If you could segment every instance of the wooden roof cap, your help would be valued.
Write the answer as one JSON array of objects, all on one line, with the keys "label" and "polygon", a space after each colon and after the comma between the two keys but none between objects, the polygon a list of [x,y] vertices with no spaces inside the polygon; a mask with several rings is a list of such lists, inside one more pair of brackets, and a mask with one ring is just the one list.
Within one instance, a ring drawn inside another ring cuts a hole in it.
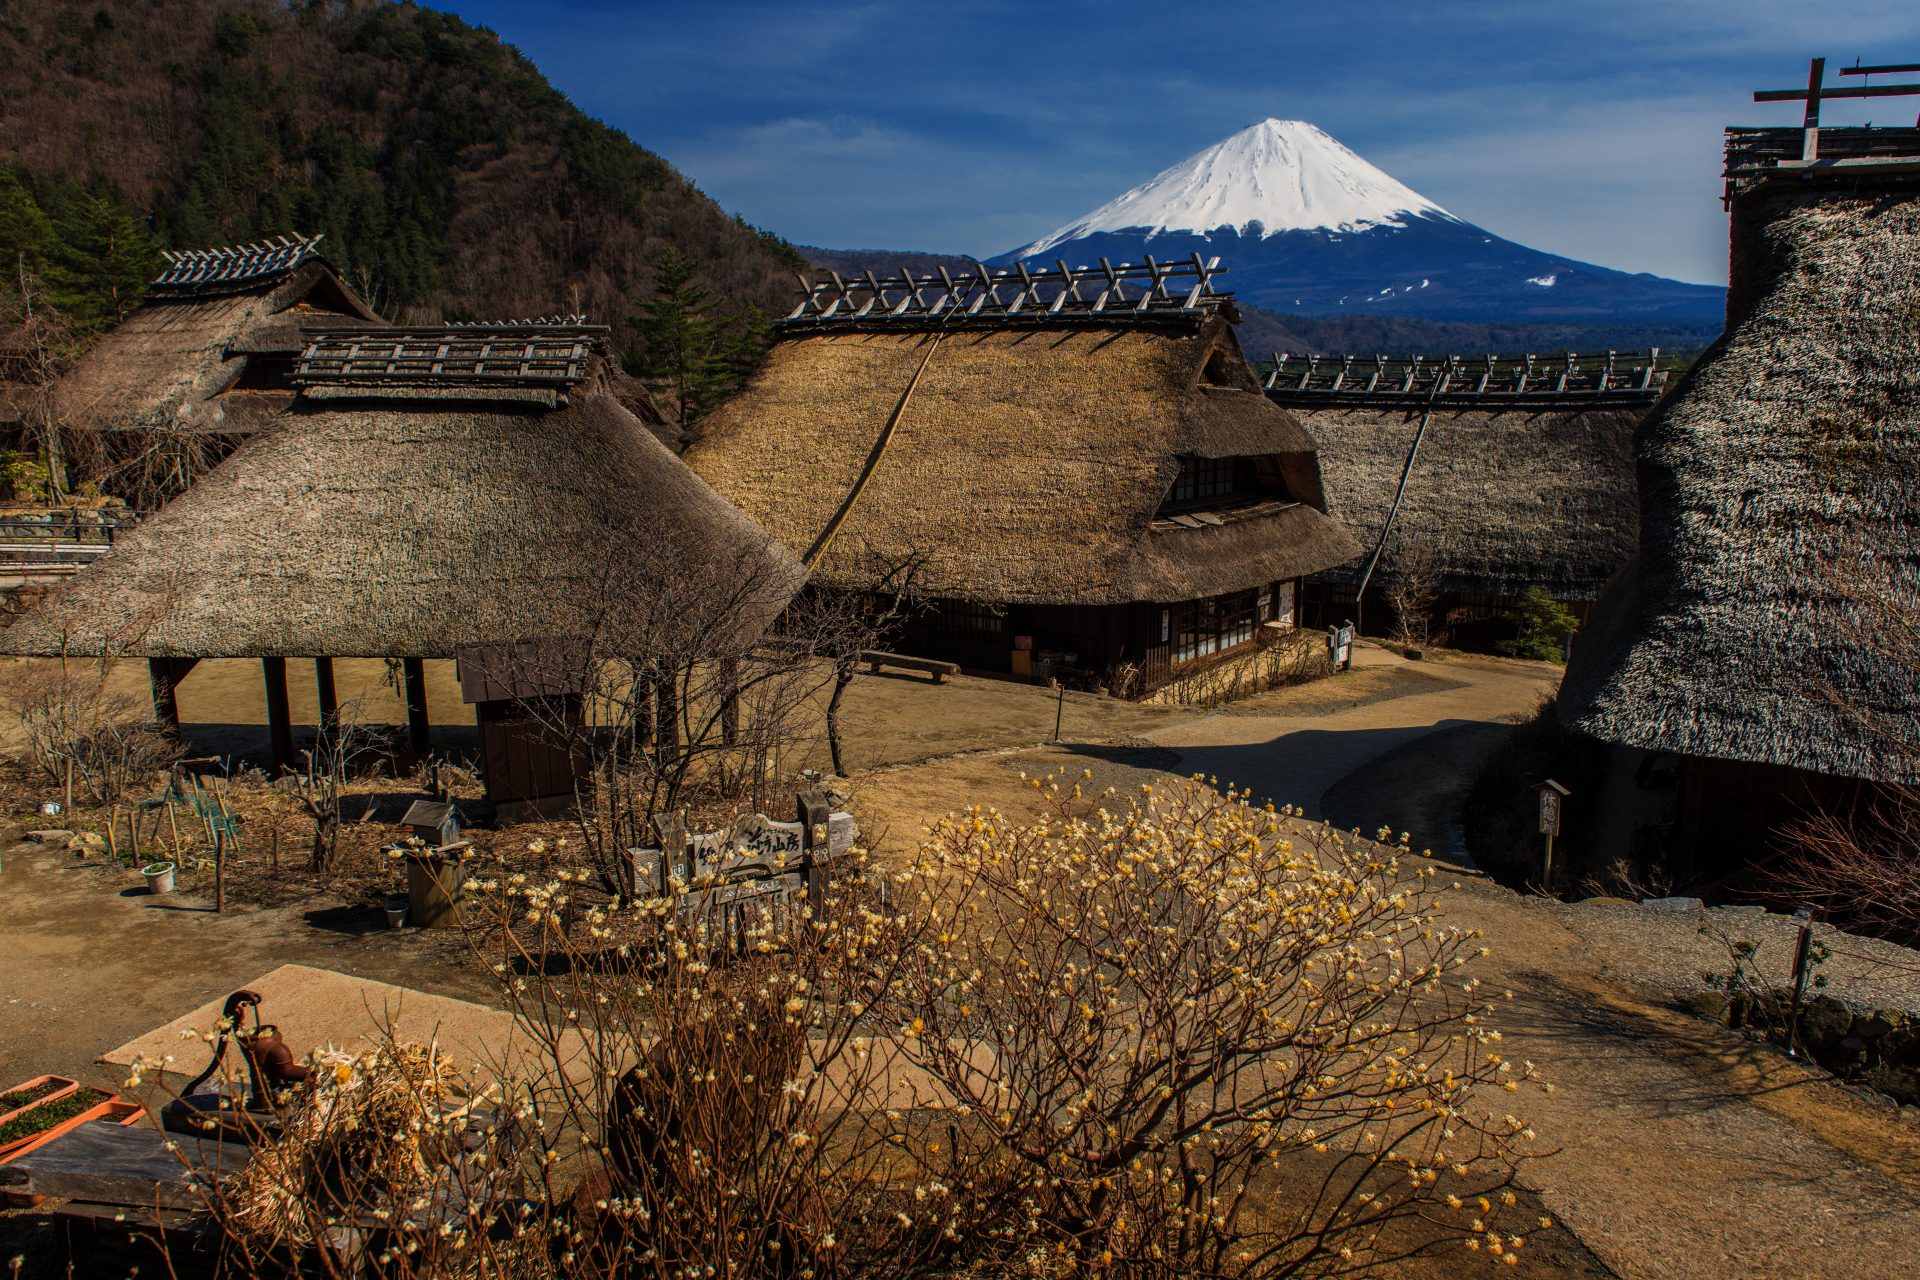
[{"label": "wooden roof cap", "polygon": [[281,279],[313,257],[325,233],[308,236],[284,236],[262,243],[203,249],[162,252],[167,265],[148,287],[149,298],[201,297],[246,290]]}]

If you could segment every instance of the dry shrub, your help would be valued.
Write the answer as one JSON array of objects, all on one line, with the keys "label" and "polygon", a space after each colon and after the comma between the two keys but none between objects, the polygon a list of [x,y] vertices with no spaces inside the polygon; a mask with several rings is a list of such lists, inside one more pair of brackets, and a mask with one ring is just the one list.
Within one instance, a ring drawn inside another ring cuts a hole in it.
[{"label": "dry shrub", "polygon": [[1782,856],[1768,869],[1764,886],[1782,900],[1811,902],[1828,918],[1842,922],[1847,927],[1908,945],[1920,944],[1920,788],[1902,786],[1864,787],[1862,804],[1850,811],[1813,812],[1786,826]]},{"label": "dry shrub", "polygon": [[[506,1136],[488,1129],[499,1119],[483,1094],[476,1100],[458,1069],[432,1046],[395,1043],[390,1037],[370,1051],[356,1054],[332,1049],[316,1050],[309,1059],[309,1086],[281,1110],[281,1133],[271,1141],[259,1141],[256,1154],[233,1178],[212,1190],[231,1240],[250,1273],[264,1260],[327,1245],[342,1264],[390,1250],[385,1229],[412,1227],[416,1233],[456,1251],[483,1232],[486,1216],[496,1213],[516,1180],[511,1159],[464,1161],[461,1155],[476,1145],[506,1146]],[[350,1240],[338,1234],[342,1225],[375,1230]]]},{"label": "dry shrub", "polygon": [[[1050,781],[1048,816],[1025,826],[984,810],[941,822],[908,866],[880,873],[859,854],[817,908],[745,909],[722,930],[668,898],[604,899],[584,870],[538,882],[502,870],[474,881],[471,915],[494,914],[484,937],[532,1061],[502,1077],[519,1144],[485,1129],[463,1155],[435,1162],[443,1090],[387,1052],[354,1063],[379,1083],[359,1096],[322,1081],[247,1184],[250,1201],[279,1207],[248,1219],[235,1196],[211,1196],[209,1211],[259,1257],[314,1239],[358,1241],[313,1250],[316,1273],[390,1276],[1262,1276],[1360,1273],[1399,1255],[1444,1247],[1511,1256],[1523,1238],[1507,1187],[1533,1133],[1505,1108],[1530,1071],[1502,1059],[1477,984],[1460,973],[1475,949],[1472,935],[1436,922],[1431,874],[1402,872],[1391,855],[1192,783],[1094,804]],[[388,1084],[421,1100],[391,1107],[387,1127],[425,1123],[424,1146],[356,1138],[355,1168],[378,1164],[379,1176],[334,1177],[310,1155],[312,1125],[362,1135],[370,1113],[317,1100],[381,1096]],[[512,1168],[518,1200],[492,1195]]]},{"label": "dry shrub", "polygon": [[63,788],[71,778],[75,800],[114,804],[131,790],[142,787],[180,758],[180,747],[146,718],[139,699],[110,690],[105,665],[62,662],[31,662],[17,672],[7,686],[7,699],[23,730],[31,760],[49,779]]},{"label": "dry shrub", "polygon": [[1202,669],[1177,675],[1157,689],[1150,699],[1156,703],[1207,708],[1328,675],[1333,671],[1324,636],[1316,633],[1293,633],[1252,653],[1227,657]]}]

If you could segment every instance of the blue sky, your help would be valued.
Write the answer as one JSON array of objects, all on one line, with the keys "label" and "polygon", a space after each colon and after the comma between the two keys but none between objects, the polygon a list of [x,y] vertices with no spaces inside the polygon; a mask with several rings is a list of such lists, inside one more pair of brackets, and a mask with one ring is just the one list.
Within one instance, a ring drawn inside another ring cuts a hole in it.
[{"label": "blue sky", "polygon": [[[1797,124],[1795,105],[1752,105],[1751,90],[1804,84],[1807,59],[1920,62],[1920,4],[1910,0],[1609,0],[1605,3],[1487,0],[1170,3],[1166,0],[698,0],[431,0],[495,31],[529,55],[574,102],[667,158],[727,209],[801,244],[993,254],[1032,240],[1239,128],[1267,116],[1308,119],[1451,212],[1524,244],[1618,268],[1717,283],[1725,278],[1725,219],[1718,202],[1719,129],[1727,123]],[[1829,121],[1911,123],[1920,101],[1897,99],[1827,110]]]}]

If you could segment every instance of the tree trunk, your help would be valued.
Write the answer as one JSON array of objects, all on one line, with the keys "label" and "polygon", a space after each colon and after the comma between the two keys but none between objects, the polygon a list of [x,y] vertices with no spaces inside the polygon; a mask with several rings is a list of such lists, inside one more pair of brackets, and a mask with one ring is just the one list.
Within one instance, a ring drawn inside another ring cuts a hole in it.
[{"label": "tree trunk", "polygon": [[856,674],[857,664],[850,660],[843,660],[836,665],[834,687],[826,710],[826,724],[832,767],[836,776],[847,777],[843,761],[841,738],[839,728],[839,710],[844,692]]}]

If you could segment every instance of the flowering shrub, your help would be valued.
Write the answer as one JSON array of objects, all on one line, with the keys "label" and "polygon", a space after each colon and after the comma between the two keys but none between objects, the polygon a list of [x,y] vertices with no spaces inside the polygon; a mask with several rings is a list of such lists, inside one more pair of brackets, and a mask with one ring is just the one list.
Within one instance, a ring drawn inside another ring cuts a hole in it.
[{"label": "flowering shrub", "polygon": [[1522,1238],[1494,1225],[1516,1160],[1533,1133],[1505,1106],[1531,1069],[1503,1058],[1476,981],[1458,975],[1475,949],[1471,934],[1436,921],[1431,870],[1408,872],[1370,846],[1190,781],[1127,803],[1090,804],[1049,778],[1050,817],[1026,826],[985,810],[939,824],[906,877],[906,909],[925,923],[887,1007],[908,1055],[947,1090],[971,1122],[956,1130],[967,1148],[958,1165],[990,1164],[1012,1179],[1012,1213],[990,1225],[1002,1245],[1058,1257],[1063,1270],[1136,1274],[1276,1275],[1376,1262],[1385,1227],[1397,1217],[1450,1215],[1461,1239],[1508,1258]]},{"label": "flowering shrub", "polygon": [[[287,1245],[359,1241],[316,1249],[327,1269],[396,1276],[1296,1275],[1357,1273],[1409,1252],[1464,1246],[1511,1264],[1524,1242],[1510,1181],[1534,1134],[1509,1107],[1532,1071],[1504,1058],[1477,982],[1462,972],[1477,949],[1473,936],[1435,919],[1432,873],[1402,869],[1393,854],[1194,782],[1092,801],[1056,777],[1040,782],[1047,816],[1027,824],[981,809],[940,822],[907,864],[882,869],[861,854],[817,909],[685,911],[686,898],[606,899],[590,873],[479,876],[471,886],[486,948],[523,1035],[520,1066],[497,1085],[496,1119],[442,1141],[449,1085],[391,1052],[317,1066],[318,1089],[248,1171],[245,1195],[212,1195],[213,1215],[258,1253],[261,1223]],[[367,1103],[392,1089],[419,1097],[370,1129]],[[318,1145],[353,1158],[315,1166]]]}]

